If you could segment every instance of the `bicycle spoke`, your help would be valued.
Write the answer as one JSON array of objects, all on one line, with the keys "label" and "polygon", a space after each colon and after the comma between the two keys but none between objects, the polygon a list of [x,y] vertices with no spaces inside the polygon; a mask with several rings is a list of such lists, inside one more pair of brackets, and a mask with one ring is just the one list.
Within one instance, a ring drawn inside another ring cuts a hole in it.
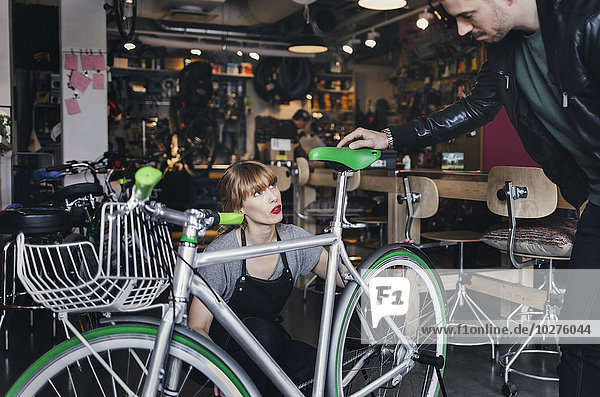
[{"label": "bicycle spoke", "polygon": [[91,359],[88,355],[87,360],[88,362],[92,371],[93,375],[95,379],[99,389],[102,393],[103,397],[106,397],[106,395],[103,388],[99,378],[97,372],[94,367],[92,363]]}]

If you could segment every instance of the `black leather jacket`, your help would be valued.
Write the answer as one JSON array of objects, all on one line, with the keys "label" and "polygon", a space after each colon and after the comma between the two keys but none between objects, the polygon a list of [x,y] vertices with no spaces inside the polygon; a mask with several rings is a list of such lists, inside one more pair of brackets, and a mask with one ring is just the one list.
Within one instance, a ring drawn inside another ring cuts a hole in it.
[{"label": "black leather jacket", "polygon": [[[492,121],[499,110],[503,106],[530,156],[542,166],[547,176],[558,185],[564,198],[577,209],[586,200],[589,187],[588,178],[569,152],[559,144],[541,123],[519,91],[515,79],[515,49],[519,42],[519,32],[510,32],[504,39],[497,43],[487,45],[487,60],[481,67],[477,83],[469,96],[440,111],[424,117],[420,117],[402,126],[391,128],[396,149],[407,147],[422,147],[446,141],[480,127]],[[537,0],[539,19],[548,62],[549,76],[563,94],[563,107],[579,138],[584,141],[600,169],[600,0]]]}]

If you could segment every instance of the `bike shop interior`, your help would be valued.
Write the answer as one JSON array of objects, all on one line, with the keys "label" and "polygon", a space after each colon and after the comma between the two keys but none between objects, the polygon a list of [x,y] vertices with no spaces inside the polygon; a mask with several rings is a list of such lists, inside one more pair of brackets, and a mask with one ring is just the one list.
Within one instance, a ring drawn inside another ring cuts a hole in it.
[{"label": "bike shop interior", "polygon": [[[329,226],[337,173],[320,161],[305,161],[306,153],[316,146],[334,146],[347,134],[360,127],[379,131],[445,107],[471,93],[486,53],[483,44],[470,37],[460,37],[439,12],[439,0],[387,1],[404,5],[386,10],[361,7],[368,0],[0,0],[0,201],[3,211],[19,208],[63,208],[66,196],[69,212],[78,207],[78,228],[91,218],[91,207],[107,199],[105,177],[115,200],[138,168],[149,164],[164,173],[153,198],[175,209],[203,208],[217,210],[219,203],[217,183],[230,165],[241,160],[257,160],[274,169],[281,182],[283,223],[293,223],[316,235]],[[423,148],[383,152],[381,159],[349,180],[347,217],[363,226],[343,231],[352,261],[357,265],[372,251],[386,244],[402,242],[408,235],[416,244],[434,241],[447,242],[423,248],[440,269],[511,269],[510,260],[499,250],[479,240],[502,219],[487,208],[486,197],[489,171],[496,166],[537,166],[524,149],[503,110],[492,123],[456,138]],[[19,375],[48,347],[65,339],[63,330],[52,331],[52,314],[45,310],[20,310],[19,284],[10,255],[3,251],[3,308],[0,392],[6,392]],[[501,396],[503,365],[498,359],[489,360],[489,343],[475,346],[449,345],[444,377],[449,396]],[[282,314],[285,327],[292,337],[316,344],[323,283],[309,283],[311,276],[300,277]],[[483,300],[505,317],[521,302],[471,283],[465,287],[478,303]],[[557,396],[558,383],[519,377],[519,396]],[[427,217],[409,212],[408,180],[413,191],[424,197],[435,192],[435,210]],[[522,369],[555,378],[557,358],[523,357]],[[65,196],[60,189],[82,182],[100,184],[101,188]],[[557,213],[572,219],[575,210],[558,194]],[[454,230],[472,230],[468,239],[449,237]],[[303,109],[308,118],[299,129],[293,118]],[[200,245],[210,243],[220,232],[211,230]],[[449,298],[461,280],[444,285]],[[3,244],[9,244],[15,233],[1,234]],[[518,284],[525,295],[538,287]],[[448,236],[426,239],[444,231]],[[498,281],[493,288],[500,290],[506,286]]]}]

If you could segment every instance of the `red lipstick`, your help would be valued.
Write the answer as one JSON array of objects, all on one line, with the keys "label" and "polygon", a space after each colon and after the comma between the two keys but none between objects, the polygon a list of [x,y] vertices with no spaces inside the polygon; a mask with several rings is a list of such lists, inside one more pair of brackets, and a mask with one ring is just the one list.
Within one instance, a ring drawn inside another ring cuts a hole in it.
[{"label": "red lipstick", "polygon": [[278,205],[274,207],[271,211],[271,213],[276,214],[280,213],[281,211],[281,205]]}]

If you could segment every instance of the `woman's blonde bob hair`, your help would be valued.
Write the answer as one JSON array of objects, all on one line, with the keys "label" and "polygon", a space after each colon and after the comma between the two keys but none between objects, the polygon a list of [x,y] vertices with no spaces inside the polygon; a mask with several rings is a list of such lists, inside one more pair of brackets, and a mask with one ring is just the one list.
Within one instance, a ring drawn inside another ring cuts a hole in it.
[{"label": "woman's blonde bob hair", "polygon": [[218,183],[217,187],[220,195],[220,205],[223,212],[240,212],[242,206],[243,200],[257,192],[262,192],[271,185],[277,183],[277,177],[271,169],[262,163],[255,161],[242,161],[229,166]]}]

